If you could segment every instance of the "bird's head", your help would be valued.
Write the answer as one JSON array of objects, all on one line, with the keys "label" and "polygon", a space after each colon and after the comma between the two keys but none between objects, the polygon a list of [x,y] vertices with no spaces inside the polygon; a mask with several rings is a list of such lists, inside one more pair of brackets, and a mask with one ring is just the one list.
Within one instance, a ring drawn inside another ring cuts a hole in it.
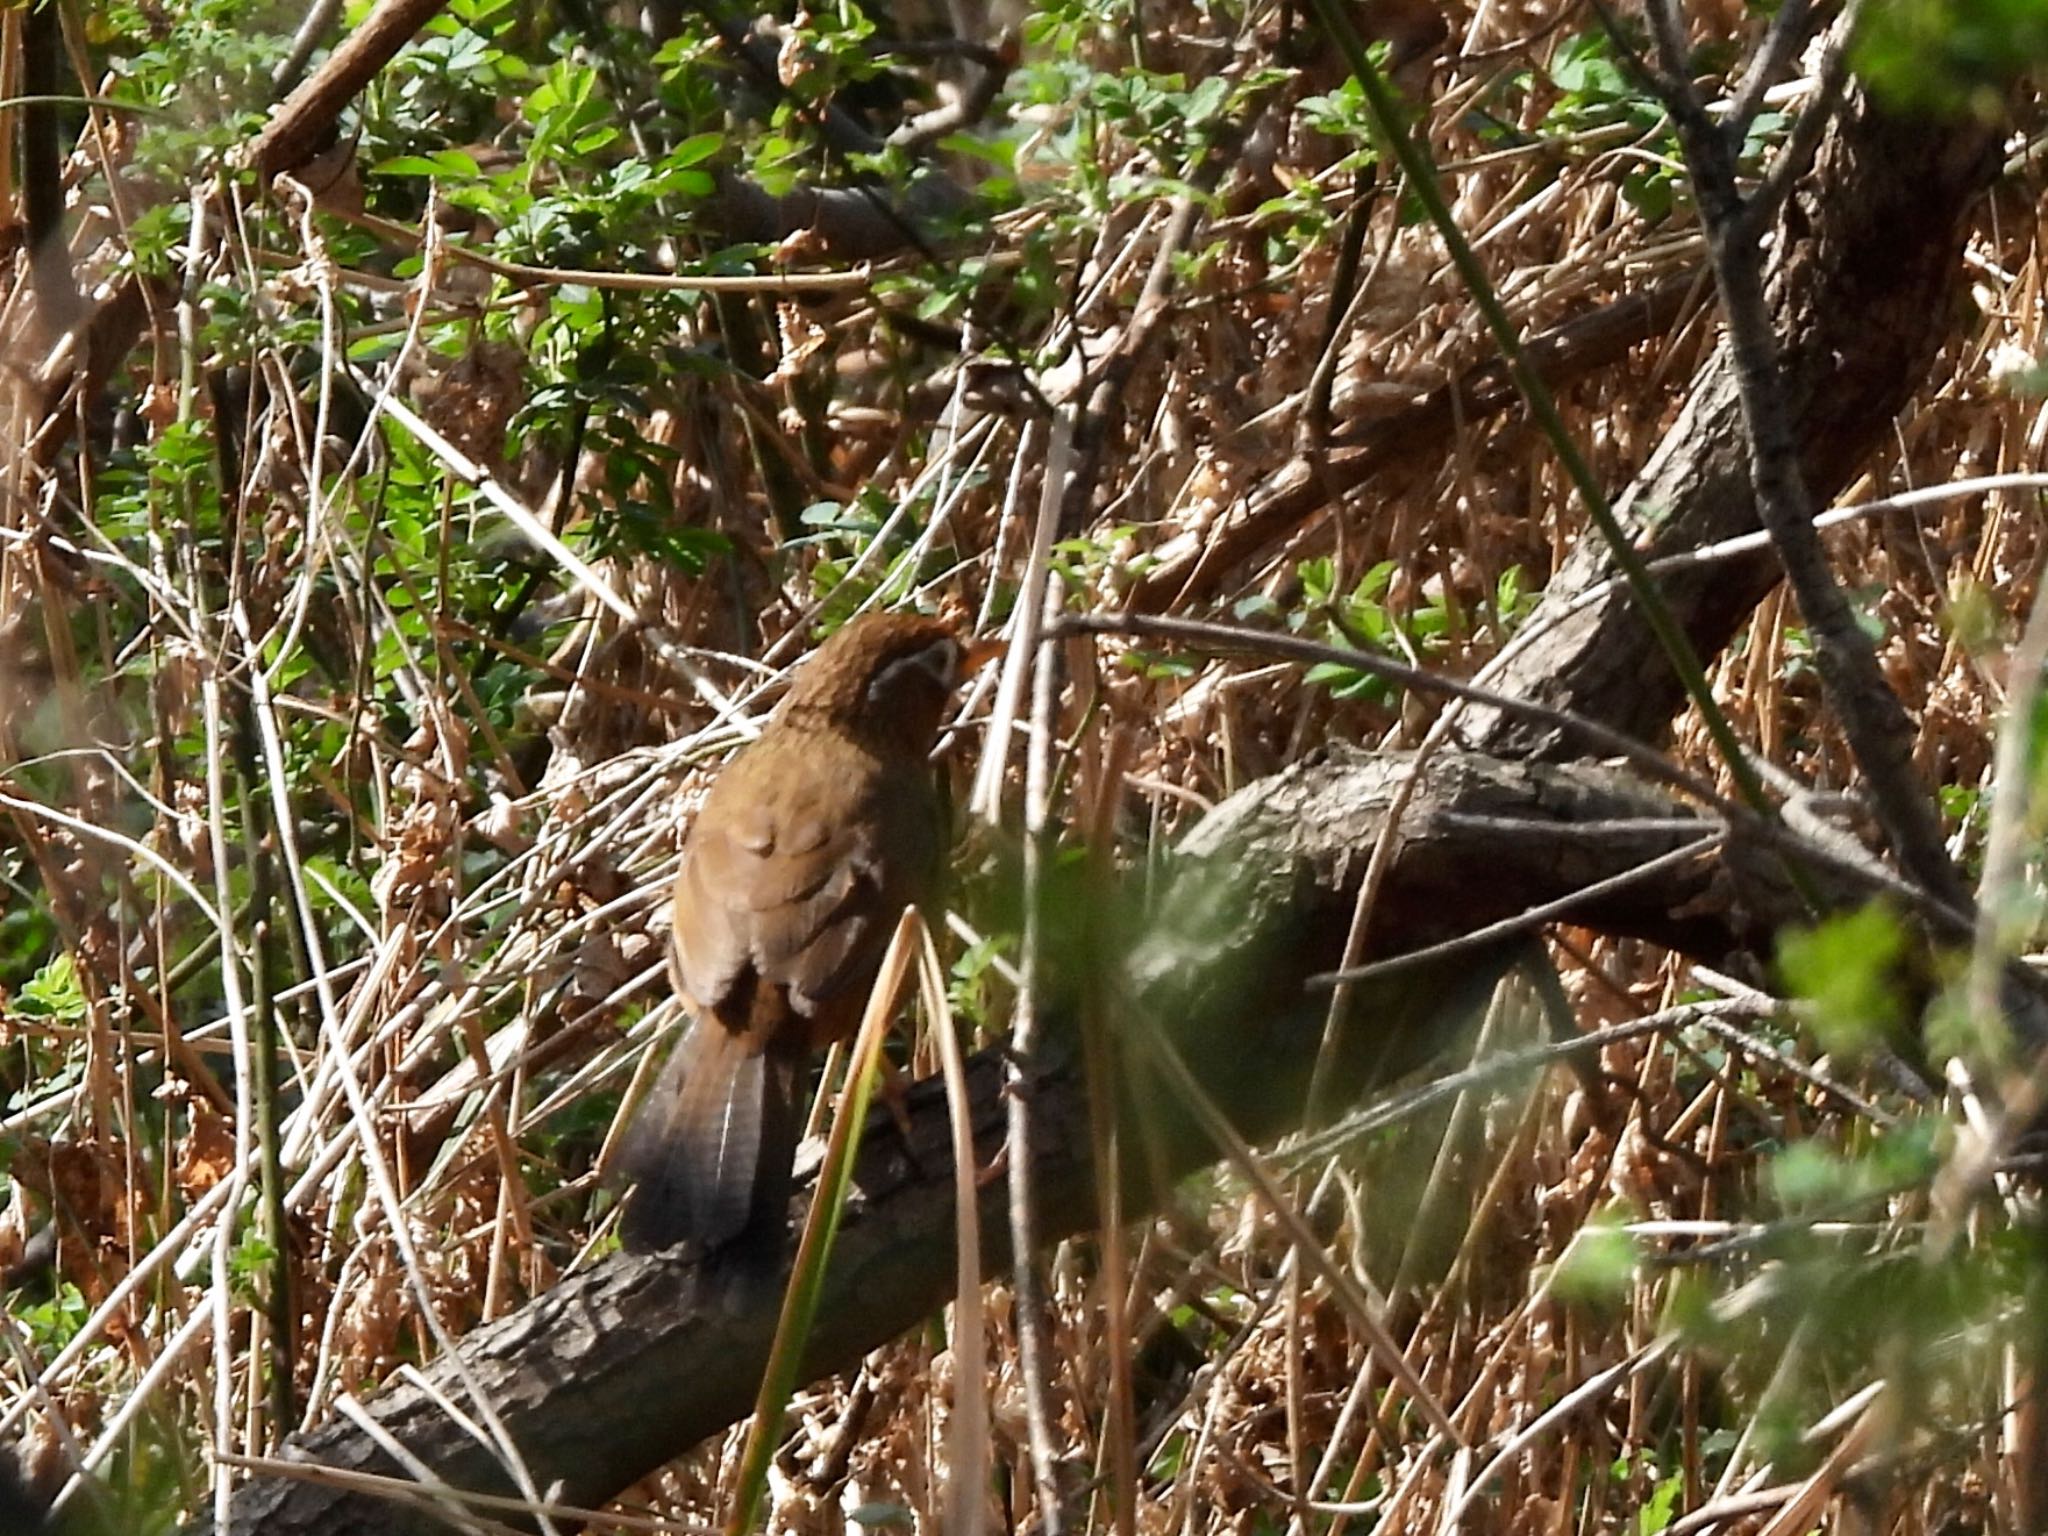
[{"label": "bird's head", "polygon": [[910,614],[867,614],[848,623],[833,635],[800,668],[783,707],[787,717],[812,716],[888,752],[923,757],[931,754],[948,700],[981,654],[961,639],[955,624],[947,619]]}]

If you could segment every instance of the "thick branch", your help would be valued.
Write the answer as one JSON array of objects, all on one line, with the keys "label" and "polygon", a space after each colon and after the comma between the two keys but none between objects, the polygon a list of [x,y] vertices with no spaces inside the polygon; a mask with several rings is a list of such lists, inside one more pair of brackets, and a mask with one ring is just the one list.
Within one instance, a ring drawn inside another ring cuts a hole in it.
[{"label": "thick branch", "polygon": [[62,90],[60,10],[55,0],[29,5],[21,24],[22,90],[27,99],[21,110],[21,203],[25,240],[39,319],[45,336],[54,337],[70,325],[78,304],[64,233],[63,157],[60,141],[59,94]]},{"label": "thick branch", "polygon": [[264,181],[302,165],[324,146],[345,107],[420,28],[443,8],[446,0],[381,0],[368,17],[287,100],[247,148],[247,161]]},{"label": "thick branch", "polygon": [[[1735,378],[1748,447],[1749,474],[1757,508],[1813,642],[1826,696],[1843,729],[1901,867],[1940,900],[1967,911],[1970,894],[1946,852],[1932,797],[1918,779],[1911,762],[1913,729],[1902,704],[1884,680],[1875,649],[1833,571],[1813,521],[1814,508],[1801,468],[1777,341],[1767,309],[1760,223],[1737,187],[1736,145],[1730,133],[1712,122],[1686,83],[1678,81],[1668,98],[1705,222],[1724,317],[1725,351]],[[1668,71],[1683,57],[1667,26],[1658,28]],[[1835,96],[1823,90],[1805,107],[1808,114],[1829,112]],[[1674,17],[1667,0],[1654,0],[1652,15]],[[1839,67],[1832,56],[1823,77],[1839,86]],[[1846,47],[1846,36],[1837,36],[1833,49]]]},{"label": "thick branch", "polygon": [[[773,243],[806,232],[821,255],[845,261],[878,259],[930,238],[946,217],[957,215],[972,203],[969,195],[943,175],[927,170],[905,196],[874,188],[805,188],[777,197],[741,176],[722,175],[718,193],[706,208],[705,222],[720,238],[735,242]],[[371,14],[287,100],[245,150],[246,159],[264,181],[304,165],[332,139],[342,113],[370,80],[443,6],[446,0],[381,0]],[[857,131],[844,116],[828,110],[826,128],[837,143]],[[864,135],[851,148],[864,153],[881,149],[880,141]],[[738,47],[750,41],[741,33]]]}]

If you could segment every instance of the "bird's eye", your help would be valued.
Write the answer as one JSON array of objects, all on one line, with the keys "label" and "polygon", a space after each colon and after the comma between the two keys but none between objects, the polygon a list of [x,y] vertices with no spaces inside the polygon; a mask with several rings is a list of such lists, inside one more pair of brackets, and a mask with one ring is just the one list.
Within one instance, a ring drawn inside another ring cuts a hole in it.
[{"label": "bird's eye", "polygon": [[935,685],[940,692],[949,692],[958,684],[962,651],[958,641],[948,637],[892,660],[879,670],[867,689],[870,703],[876,703],[910,682]]}]

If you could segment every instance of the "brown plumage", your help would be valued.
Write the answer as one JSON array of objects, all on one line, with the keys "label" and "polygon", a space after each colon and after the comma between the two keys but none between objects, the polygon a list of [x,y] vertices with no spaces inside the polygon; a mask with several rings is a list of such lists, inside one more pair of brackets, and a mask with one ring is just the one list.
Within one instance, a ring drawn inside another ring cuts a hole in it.
[{"label": "brown plumage", "polygon": [[637,1185],[628,1197],[621,1232],[627,1248],[645,1252],[684,1243],[706,1252],[751,1231],[781,1239],[803,1106],[804,1070],[815,1052],[854,1033],[889,937],[905,906],[930,900],[941,872],[945,839],[941,805],[929,763],[947,700],[963,672],[963,650],[949,622],[913,615],[872,615],[847,624],[801,666],[789,693],[763,734],[718,774],[687,837],[674,897],[673,973],[695,1020],[629,1132],[621,1162]]}]

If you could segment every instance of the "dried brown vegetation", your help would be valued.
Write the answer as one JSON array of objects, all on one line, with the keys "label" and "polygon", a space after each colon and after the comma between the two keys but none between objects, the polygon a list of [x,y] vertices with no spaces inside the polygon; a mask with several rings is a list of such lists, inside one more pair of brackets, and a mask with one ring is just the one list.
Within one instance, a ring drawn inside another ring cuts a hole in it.
[{"label": "dried brown vegetation", "polygon": [[[984,1044],[1008,1032],[1016,991],[1014,836],[1034,816],[1104,842],[1134,890],[1216,802],[1339,741],[1416,747],[1442,701],[1312,679],[1301,665],[1086,634],[1036,646],[1041,613],[1231,617],[1380,649],[1460,680],[1483,675],[1590,528],[1550,445],[1531,425],[1438,235],[1328,122],[1346,72],[1293,7],[1139,7],[1145,68],[1243,88],[1208,153],[1164,168],[1128,122],[1071,101],[998,101],[1018,135],[1019,205],[942,251],[983,273],[972,305],[918,313],[937,279],[916,252],[855,266],[821,210],[780,248],[806,278],[607,292],[584,271],[480,266],[457,249],[488,234],[429,206],[410,230],[365,223],[358,165],[288,165],[267,202],[225,176],[173,187],[143,150],[156,118],[93,106],[62,163],[63,247],[16,245],[0,297],[0,874],[5,880],[0,1134],[9,1150],[0,1428],[25,1438],[34,1479],[89,1509],[80,1468],[115,1477],[151,1519],[215,1512],[295,1431],[362,1415],[358,1401],[597,1262],[611,1242],[610,1117],[675,1017],[660,943],[681,824],[714,763],[757,725],[818,628],[867,603],[912,602],[1025,636],[967,699],[946,752],[973,822],[953,952],[995,932],[1001,960],[960,974],[953,1003]],[[1484,1083],[1300,1170],[1290,1189],[1465,1441],[1449,1455],[1241,1171],[1219,1160],[1126,1234],[1120,1261],[1084,1234],[1050,1256],[1051,1408],[1075,1530],[1118,1520],[1113,1409],[1130,1385],[1140,1494],[1127,1528],[1168,1532],[1718,1529],[2029,1530],[2043,1515],[2025,1280],[1986,1292],[1980,1330],[1932,1322],[1949,1375],[1901,1386],[1906,1359],[1809,1344],[1773,1287],[1819,1274],[1770,1249],[1779,1153],[1797,1143],[1860,1156],[1905,1118],[1941,1125],[1944,1158],[1977,1099],[1919,1108],[1879,1073],[1853,1074],[1776,1016],[1745,1042],[1664,1031],[1615,1040],[1585,1080],[1557,1070]],[[1449,6],[1441,39],[1377,7],[1454,211],[1604,486],[1629,487],[1675,436],[1719,335],[1703,240],[1660,124],[1623,114],[1568,132],[1554,66],[1597,23],[1575,4]],[[2001,719],[2042,559],[2039,488],[2016,482],[1840,521],[1826,548],[1870,618],[1961,863],[1982,858]],[[2014,381],[2043,351],[2039,156],[2025,153],[1972,209],[1944,342],[1879,441],[1816,491],[1841,507],[1970,477],[2037,473],[2048,411]],[[940,1529],[957,1365],[940,1319],[799,1395],[771,1489],[779,1528],[821,1531],[889,1516]],[[1821,791],[1856,781],[1795,607],[1772,589],[1709,661],[1716,695],[1761,760]],[[1643,940],[1561,926],[1545,934],[1578,1030],[1626,1023],[1733,983]],[[667,338],[570,431],[538,428],[546,392],[603,363],[556,310],[660,302]],[[1021,1528],[1037,1520],[1008,1278],[986,1291],[997,1499]],[[691,1526],[728,1508],[738,1430],[624,1494],[618,1507]],[[1948,1215],[1924,1178],[1837,1224],[1846,1256],[1908,1264]],[[2028,1229],[2026,1189],[2002,1181],[1957,1223],[1978,1277]],[[1555,998],[1515,979],[1469,1050],[1528,1044]],[[1064,43],[1077,67],[1112,73],[1134,38],[1097,26]],[[1700,43],[1753,42],[1741,6],[1690,6]],[[627,513],[724,541],[710,554],[618,534]],[[1672,757],[1725,785],[1696,715],[1681,716]],[[696,272],[720,231],[689,225],[660,259]],[[56,258],[71,274],[70,313],[35,276]],[[1064,688],[1034,704],[1033,669],[1058,657]]]}]

